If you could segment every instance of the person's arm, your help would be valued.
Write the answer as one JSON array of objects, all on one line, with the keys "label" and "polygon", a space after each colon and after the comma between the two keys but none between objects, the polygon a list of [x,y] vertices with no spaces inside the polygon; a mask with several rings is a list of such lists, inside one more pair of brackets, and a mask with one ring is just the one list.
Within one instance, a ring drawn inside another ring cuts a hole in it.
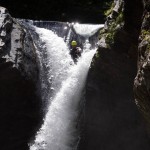
[{"label": "person's arm", "polygon": [[79,56],[81,56],[82,50],[80,47],[77,47],[77,52]]},{"label": "person's arm", "polygon": [[78,50],[81,54],[82,53],[82,49],[79,47],[78,46]]}]

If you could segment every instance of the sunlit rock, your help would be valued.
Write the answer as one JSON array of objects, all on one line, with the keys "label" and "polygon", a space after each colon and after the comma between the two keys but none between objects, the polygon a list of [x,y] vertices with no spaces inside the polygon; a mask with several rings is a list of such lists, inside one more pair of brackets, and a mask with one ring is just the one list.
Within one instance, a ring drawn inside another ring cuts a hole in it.
[{"label": "sunlit rock", "polygon": [[[1,122],[0,127],[1,139],[0,137],[1,145],[1,149],[9,149],[14,150],[18,149],[25,150],[29,148],[27,144],[33,133],[34,128],[36,127],[39,122],[40,114],[40,97],[38,97],[36,93],[36,89],[35,80],[37,83],[38,76],[38,72],[36,60],[35,52],[32,52],[35,50],[34,45],[29,34],[15,19],[11,17],[6,8],[0,7],[0,109],[1,111],[0,116]],[[30,44],[30,48],[26,46]]]}]

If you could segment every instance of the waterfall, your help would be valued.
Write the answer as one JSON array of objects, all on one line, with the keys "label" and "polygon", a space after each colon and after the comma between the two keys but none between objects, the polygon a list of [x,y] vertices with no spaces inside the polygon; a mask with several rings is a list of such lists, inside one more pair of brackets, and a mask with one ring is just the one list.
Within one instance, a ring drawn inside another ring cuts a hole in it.
[{"label": "waterfall", "polygon": [[[33,22],[32,23],[28,21],[28,26],[26,23],[22,23],[29,29],[33,37],[35,45],[37,49],[37,54],[39,62],[40,74],[40,81],[42,101],[46,103],[45,108],[45,115],[41,127],[37,133],[36,132],[35,140],[30,143],[30,150],[76,150],[80,137],[77,127],[78,118],[79,112],[79,104],[81,100],[88,72],[92,58],[96,51],[96,47],[92,48],[93,46],[89,39],[90,37],[95,35],[102,26],[96,25],[80,25],[80,24],[72,26],[66,25],[62,26],[61,30],[66,30],[64,35],[57,29],[56,24],[46,25],[45,29],[41,27],[41,23]],[[82,55],[78,60],[77,64],[74,63],[69,53],[70,49],[68,45],[73,38],[74,38],[82,44],[83,51]]]},{"label": "waterfall", "polygon": [[96,33],[100,28],[104,27],[104,25],[103,24],[99,25],[95,25],[83,24],[75,23],[73,27],[75,29],[76,33],[83,36],[88,38],[89,37],[90,37]]}]

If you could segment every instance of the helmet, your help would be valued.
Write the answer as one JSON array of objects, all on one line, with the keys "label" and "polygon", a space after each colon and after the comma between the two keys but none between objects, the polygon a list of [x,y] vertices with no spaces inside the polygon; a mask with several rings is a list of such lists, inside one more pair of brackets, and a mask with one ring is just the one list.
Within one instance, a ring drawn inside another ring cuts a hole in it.
[{"label": "helmet", "polygon": [[77,42],[76,41],[72,41],[71,44],[72,46],[76,46],[77,44]]}]

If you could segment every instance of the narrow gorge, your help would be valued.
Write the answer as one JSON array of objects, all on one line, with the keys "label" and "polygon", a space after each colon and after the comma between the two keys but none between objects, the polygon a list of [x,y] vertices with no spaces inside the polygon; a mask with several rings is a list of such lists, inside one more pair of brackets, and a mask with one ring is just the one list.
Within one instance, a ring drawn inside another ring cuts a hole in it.
[{"label": "narrow gorge", "polygon": [[[149,43],[150,33],[149,29],[150,5],[150,0],[115,0],[110,4],[110,8],[103,13],[106,15],[106,21],[102,24],[85,23],[81,24],[77,22],[68,22],[37,20],[36,19],[15,18],[11,16],[6,8],[0,6],[0,110],[1,126],[0,124],[1,142],[1,149],[4,150],[99,150],[150,150],[150,121],[149,68]],[[70,44],[72,40],[77,41],[78,45],[82,50],[81,56],[75,64],[70,54],[71,45]]]}]

